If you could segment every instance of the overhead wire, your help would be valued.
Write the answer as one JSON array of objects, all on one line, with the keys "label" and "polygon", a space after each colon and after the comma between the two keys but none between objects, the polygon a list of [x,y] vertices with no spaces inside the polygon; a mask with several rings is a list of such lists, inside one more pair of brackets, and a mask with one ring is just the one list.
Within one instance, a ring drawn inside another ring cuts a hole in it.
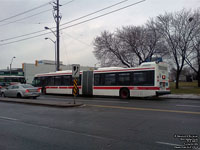
[{"label": "overhead wire", "polygon": [[7,18],[0,20],[0,22],[1,22],[14,18],[25,14],[34,10],[38,9],[47,5],[52,2],[54,1],[50,1],[50,2],[44,4],[33,8],[26,11],[20,13]]},{"label": "overhead wire", "polygon": [[59,29],[61,30],[66,29],[71,27],[76,26],[83,23],[96,19],[110,14],[121,10],[132,6],[143,2],[147,0],[142,0],[140,1],[139,1],[135,3],[133,3],[124,7],[122,7],[118,9],[116,9],[107,13],[105,13],[101,15],[95,17],[82,21],[78,23],[76,23],[72,25]]},{"label": "overhead wire", "polygon": [[[31,34],[36,34],[42,32],[46,32],[46,30],[40,30],[38,31],[34,31],[36,32],[29,33],[22,35],[14,37],[1,40],[0,41],[0,42],[4,42],[10,40],[17,39],[15,38],[20,38],[26,36],[33,35]],[[61,5],[63,6],[68,4],[74,1],[75,0],[72,0],[63,4]],[[53,9],[49,9],[47,10],[51,10]],[[45,11],[47,11],[46,9]],[[35,13],[35,15],[36,15],[36,14]],[[0,24],[0,26],[1,26],[1,25]],[[54,28],[55,28],[55,27],[54,26]],[[51,29],[52,29],[52,28],[51,27]],[[43,35],[43,34],[42,33],[42,35]]]},{"label": "overhead wire", "polygon": [[[110,14],[121,10],[132,6],[135,5],[136,5],[145,1],[147,0],[142,0],[137,2],[136,2],[129,5],[127,5],[118,9],[116,9],[112,11],[108,12],[98,16],[85,20],[78,23],[76,23],[72,25],[65,27],[64,27],[59,30],[62,30],[73,27],[74,26],[76,26],[83,23],[99,18]],[[19,40],[14,41],[2,44],[0,44],[0,46],[6,45],[8,44],[15,43],[17,42],[26,40],[41,36],[51,33],[52,32],[49,32],[45,33],[34,36],[27,38],[26,38]],[[18,36],[18,38],[21,37],[28,35],[29,35],[41,32],[40,30],[35,32],[24,35]],[[0,40],[1,41],[3,41],[13,39],[17,37],[13,37],[13,38],[2,40]],[[47,31],[46,30],[42,30],[43,33],[43,31]]]},{"label": "overhead wire", "polygon": [[8,22],[4,24],[1,24],[0,27],[3,26],[11,24],[17,22],[30,18],[38,15],[46,12],[51,10],[53,9],[47,9],[49,10],[45,10],[35,14],[22,18],[14,21]]},{"label": "overhead wire", "polygon": [[[65,23],[60,25],[61,26],[68,24],[73,22],[84,18],[97,13],[110,8],[125,2],[129,0],[124,0],[122,1],[121,1],[112,5],[106,7],[98,10],[94,12],[87,14],[78,18]],[[20,38],[26,36],[27,36],[38,33],[47,31],[45,30],[38,30],[40,31],[31,32],[33,33],[28,33],[23,35],[17,36],[14,37],[1,40],[0,41],[0,42],[4,42],[10,40],[17,39],[15,38]],[[68,1],[67,3],[63,4],[65,5],[69,3]],[[50,28],[52,29],[56,28],[54,27]],[[74,1],[75,0],[71,0],[70,2]]]},{"label": "overhead wire", "polygon": [[[0,27],[3,26],[11,24],[17,22],[27,19],[28,19],[35,16],[42,14],[49,11],[54,10],[52,8],[50,9],[48,9],[40,12],[26,17],[19,19],[9,22],[5,23],[6,24],[1,24]],[[68,4],[74,1],[75,0],[72,0],[63,4],[61,5],[63,6]]]},{"label": "overhead wire", "polygon": [[85,15],[80,17],[67,22],[60,25],[61,26],[65,25],[70,23],[84,18],[92,15],[102,11],[113,7],[118,5],[127,1],[130,1],[128,0],[124,0],[119,2],[104,8],[100,9],[96,11]]}]

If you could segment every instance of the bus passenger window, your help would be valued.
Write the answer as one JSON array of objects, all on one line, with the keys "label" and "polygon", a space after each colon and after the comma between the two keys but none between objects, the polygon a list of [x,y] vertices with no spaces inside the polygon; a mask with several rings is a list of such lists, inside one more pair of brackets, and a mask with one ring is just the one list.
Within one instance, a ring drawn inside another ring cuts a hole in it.
[{"label": "bus passenger window", "polygon": [[78,79],[77,85],[81,85],[81,74]]},{"label": "bus passenger window", "polygon": [[62,77],[62,85],[63,85],[67,86],[72,85],[72,80],[71,76],[67,75],[63,76]]},{"label": "bus passenger window", "polygon": [[54,78],[55,86],[60,86],[61,84],[61,76],[55,76]]},{"label": "bus passenger window", "polygon": [[54,76],[51,76],[47,78],[47,85],[50,86],[54,86]]},{"label": "bus passenger window", "polygon": [[118,84],[121,85],[130,85],[131,81],[130,77],[130,73],[128,72],[126,73],[119,73],[118,76]]},{"label": "bus passenger window", "polygon": [[96,86],[101,85],[101,80],[100,79],[101,75],[99,74],[95,74],[94,77],[94,85]]},{"label": "bus passenger window", "polygon": [[133,75],[133,85],[136,86],[154,86],[154,71],[136,71],[138,72],[134,72]]},{"label": "bus passenger window", "polygon": [[104,77],[104,85],[110,85],[113,86],[111,85],[116,85],[116,74],[105,74]]}]

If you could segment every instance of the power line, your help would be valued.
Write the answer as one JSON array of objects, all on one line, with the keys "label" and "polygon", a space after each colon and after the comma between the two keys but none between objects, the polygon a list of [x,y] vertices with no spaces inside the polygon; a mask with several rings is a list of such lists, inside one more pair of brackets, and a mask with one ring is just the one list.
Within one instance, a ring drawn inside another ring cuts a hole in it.
[{"label": "power line", "polygon": [[[27,36],[38,33],[46,31],[47,30],[41,30],[39,31],[38,31],[26,34],[19,36],[14,37],[6,39],[0,40],[0,42],[2,42],[15,39],[17,38],[21,38],[22,37]],[[42,35],[42,34],[41,33],[41,35]]]},{"label": "power line", "polygon": [[30,18],[35,16],[46,12],[51,10],[53,9],[47,9],[49,10],[45,10],[40,12],[26,17],[13,21],[3,24],[0,25],[0,27],[3,26],[13,23],[18,22],[22,20]]},{"label": "power line", "polygon": [[66,24],[68,24],[75,21],[79,20],[92,15],[102,11],[113,7],[125,2],[129,0],[124,0],[122,1],[121,1],[112,5],[109,6],[96,11],[88,14],[80,17],[76,19],[70,21],[62,24],[59,26],[62,26]]},{"label": "power line", "polygon": [[122,7],[118,9],[116,9],[107,13],[94,17],[80,22],[66,27],[59,29],[61,30],[66,29],[71,27],[76,26],[83,23],[96,19],[110,14],[124,9],[132,6],[143,2],[147,0],[142,0],[140,1],[139,1],[135,3],[133,3],[129,5]]},{"label": "power line", "polygon": [[[129,0],[124,0],[122,1],[121,1],[112,5],[106,7],[96,11],[80,17],[76,19],[70,21],[60,25],[61,26],[68,24],[73,22],[84,18],[94,14],[110,8],[125,2]],[[6,39],[0,40],[0,42],[2,42],[18,38],[34,34],[46,31],[47,30],[41,30],[39,31],[38,31],[22,35]],[[65,5],[75,0],[72,0],[68,2],[63,4],[64,5]],[[50,29],[56,28],[54,27]]]},{"label": "power line", "polygon": [[90,45],[83,41],[76,38],[71,35],[64,32],[61,32],[66,35],[72,39],[77,41],[85,45],[90,47],[92,45]]},{"label": "power line", "polygon": [[[49,11],[54,10],[52,9],[48,9],[40,12],[26,17],[13,21],[0,25],[0,27],[3,26],[13,23],[18,22],[22,20],[28,19],[32,17],[36,16]],[[74,1],[75,0],[72,0],[63,4],[61,5],[63,6],[68,4]]]},{"label": "power line", "polygon": [[50,2],[44,4],[34,8],[28,10],[20,13],[7,18],[0,20],[0,22],[1,22],[14,18],[22,15],[32,11],[38,9],[47,5],[52,2],[54,1],[50,1]]},{"label": "power line", "polygon": [[34,36],[22,39],[10,42],[4,43],[5,44],[0,44],[0,46],[6,45],[18,42],[27,40],[38,37],[52,33],[53,32],[48,32],[46,33],[45,33]]},{"label": "power line", "polygon": [[[66,27],[59,29],[62,30],[73,27],[74,26],[76,26],[83,23],[99,18],[110,14],[121,10],[132,6],[135,5],[136,5],[145,1],[147,0],[142,0],[140,1],[139,1],[135,3],[133,3],[129,5],[122,7],[118,9],[116,9],[107,13],[91,18],[80,22]],[[26,38],[19,40],[14,41],[2,44],[0,44],[0,46],[6,45],[22,41],[34,38],[45,35],[50,33],[52,32],[47,32],[49,33],[45,33],[34,36],[27,38]],[[28,34],[20,36],[17,37],[21,37],[37,33],[42,32],[47,30],[41,30],[43,31],[38,31]],[[10,38],[9,40],[12,39],[16,38],[15,36],[14,38]],[[9,39],[4,39],[6,40],[0,40],[3,41],[7,40]]]}]

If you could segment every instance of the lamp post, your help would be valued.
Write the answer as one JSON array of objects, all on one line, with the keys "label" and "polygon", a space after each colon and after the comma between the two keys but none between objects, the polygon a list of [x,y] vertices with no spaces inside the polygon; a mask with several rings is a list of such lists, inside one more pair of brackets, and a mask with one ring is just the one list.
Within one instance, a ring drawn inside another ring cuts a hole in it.
[{"label": "lamp post", "polygon": [[11,76],[11,71],[13,59],[17,57],[14,57],[16,56],[12,57],[10,65],[10,74]]},{"label": "lamp post", "polygon": [[[56,66],[56,57],[57,59],[56,54],[56,41],[55,41],[50,38],[46,37],[45,40],[49,40],[53,42],[55,46],[55,68],[58,68]],[[58,69],[54,69],[56,70]]]},{"label": "lamp post", "polygon": [[50,28],[46,26],[45,25],[44,29],[49,30],[55,35],[56,39],[56,45],[57,49],[56,47],[57,56],[56,54],[57,58],[56,56],[57,61],[56,66],[56,70],[59,71],[60,70],[60,66],[59,62],[60,64],[59,57],[59,33],[56,34],[55,31],[54,31]]}]

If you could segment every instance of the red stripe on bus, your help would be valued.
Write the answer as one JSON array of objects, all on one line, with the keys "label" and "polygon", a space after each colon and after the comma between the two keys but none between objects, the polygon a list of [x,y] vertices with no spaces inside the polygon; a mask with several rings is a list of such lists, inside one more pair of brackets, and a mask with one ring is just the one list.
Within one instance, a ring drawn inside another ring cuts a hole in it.
[{"label": "red stripe on bus", "polygon": [[57,89],[59,87],[51,87],[50,88],[49,86],[44,88],[48,89]]},{"label": "red stripe on bus", "polygon": [[[109,86],[100,87],[98,86],[94,86],[93,89],[108,90],[118,90],[122,88],[123,87],[115,86],[111,86],[113,87]],[[127,87],[128,89],[133,90],[160,90],[160,88],[158,87]]]},{"label": "red stripe on bus", "polygon": [[[51,76],[60,75],[58,76],[65,75],[72,75],[72,73],[57,73],[55,74],[46,74],[36,75],[36,77],[47,76]],[[82,72],[79,73],[82,74]]]},{"label": "red stripe on bus", "polygon": [[96,72],[94,73],[105,72],[119,72],[128,71],[141,70],[151,70],[156,68],[154,67],[150,68],[144,68],[130,69],[126,69],[112,70],[101,70],[97,71],[99,70],[93,72]]},{"label": "red stripe on bus", "polygon": [[[67,86],[63,87],[55,86],[48,86],[44,88],[49,89],[73,89],[73,86]],[[79,86],[77,87],[80,89],[83,87]]]},{"label": "red stripe on bus", "polygon": [[170,88],[166,88],[166,90],[170,90]]}]

